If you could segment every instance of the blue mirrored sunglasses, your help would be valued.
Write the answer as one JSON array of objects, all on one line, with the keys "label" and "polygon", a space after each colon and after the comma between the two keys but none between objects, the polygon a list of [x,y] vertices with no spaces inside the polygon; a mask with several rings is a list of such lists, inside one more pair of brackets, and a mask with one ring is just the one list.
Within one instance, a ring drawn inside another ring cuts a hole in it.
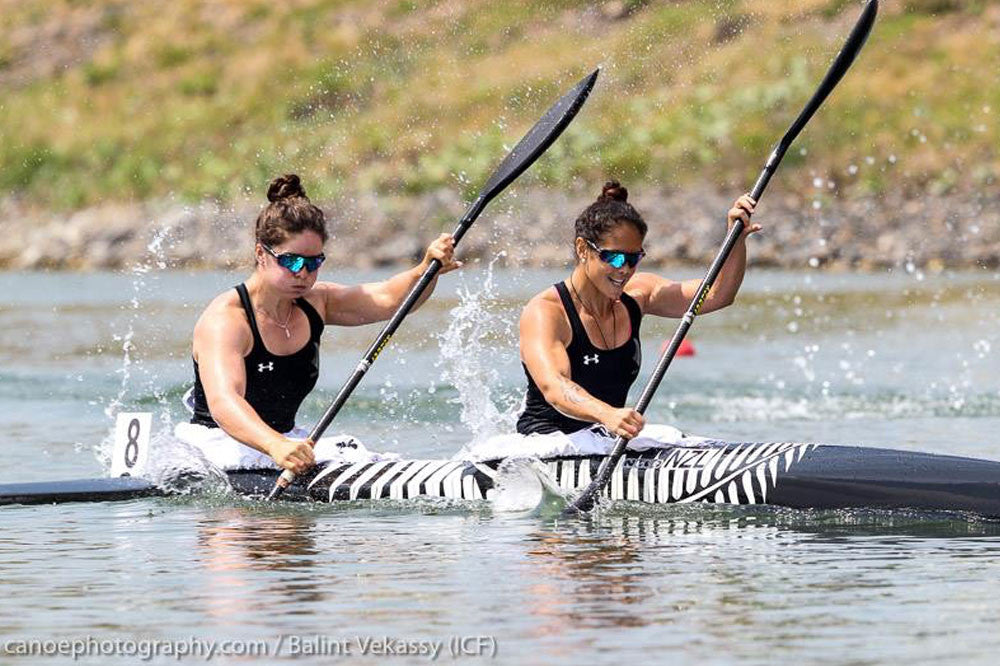
[{"label": "blue mirrored sunglasses", "polygon": [[306,256],[294,253],[277,253],[266,244],[261,243],[261,246],[277,260],[278,264],[293,273],[298,273],[304,267],[309,273],[316,272],[325,260],[325,254],[321,254],[313,256]]},{"label": "blue mirrored sunglasses", "polygon": [[645,251],[633,252],[627,252],[600,248],[591,241],[587,240],[587,244],[598,253],[599,258],[604,262],[616,269],[620,269],[626,264],[632,268],[636,267],[641,260],[645,255]]}]

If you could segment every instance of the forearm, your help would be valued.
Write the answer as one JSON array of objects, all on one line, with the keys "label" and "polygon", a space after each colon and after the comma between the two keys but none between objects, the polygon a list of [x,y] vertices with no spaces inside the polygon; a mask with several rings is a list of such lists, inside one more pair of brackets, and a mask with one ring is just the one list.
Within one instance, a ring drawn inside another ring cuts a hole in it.
[{"label": "forearm", "polygon": [[737,241],[718,276],[707,297],[701,313],[711,312],[725,307],[733,303],[744,279],[747,262],[747,254],[746,237],[744,236]]},{"label": "forearm", "polygon": [[210,401],[210,410],[213,418],[220,427],[230,436],[238,441],[267,455],[272,455],[272,447],[275,442],[283,440],[284,436],[267,425],[245,399],[237,394]]},{"label": "forearm", "polygon": [[608,412],[613,409],[610,405],[598,399],[567,377],[559,376],[553,383],[543,388],[542,392],[547,402],[560,412],[566,415],[581,421],[600,423],[604,421]]},{"label": "forearm", "polygon": [[[383,305],[385,309],[385,318],[390,317],[402,304],[407,296],[423,275],[427,268],[427,264],[423,263],[392,277],[384,282],[383,291],[385,297]],[[420,295],[414,305],[414,310],[420,307],[432,294],[437,282],[436,274]]]}]

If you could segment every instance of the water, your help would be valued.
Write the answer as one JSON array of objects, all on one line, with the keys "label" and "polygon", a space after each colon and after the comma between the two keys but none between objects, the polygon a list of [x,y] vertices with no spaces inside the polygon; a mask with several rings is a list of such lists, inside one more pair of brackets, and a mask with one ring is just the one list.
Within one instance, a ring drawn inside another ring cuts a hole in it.
[{"label": "water", "polygon": [[[154,663],[177,661],[168,650],[203,649],[213,640],[220,663],[244,661],[239,652],[320,663],[373,652],[369,639],[400,638],[416,650],[439,644],[443,661],[460,645],[468,660],[507,663],[610,662],[642,658],[683,662],[810,663],[988,663],[1000,645],[995,631],[1000,605],[990,583],[1000,574],[1000,523],[904,512],[799,512],[758,507],[618,507],[582,521],[559,521],[551,510],[502,514],[485,505],[360,503],[342,506],[275,506],[217,495],[104,504],[4,508],[1,544],[0,664],[13,660],[18,640],[76,639],[87,654],[81,663],[131,663],[141,648],[161,650]],[[753,271],[735,307],[699,319],[691,333],[698,355],[677,360],[648,413],[690,432],[747,441],[805,440],[1000,458],[1000,278],[993,273],[846,275]],[[102,475],[112,413],[122,408],[153,411],[158,429],[185,417],[178,400],[190,382],[189,336],[195,317],[212,296],[242,279],[236,274],[164,272],[154,268],[116,274],[0,274],[0,424],[8,442],[0,450],[0,483]],[[443,278],[438,294],[406,322],[336,422],[335,430],[352,433],[373,448],[412,457],[448,457],[470,441],[509,424],[524,381],[516,355],[516,316],[521,303],[561,273],[495,271],[488,289],[483,268]],[[319,387],[300,413],[305,426],[317,419],[378,328],[327,329]],[[646,374],[674,322],[646,320],[643,330]],[[325,276],[348,283],[382,276],[352,272]],[[427,663],[428,654],[396,655],[393,663]],[[112,659],[97,652],[105,647],[133,654]]]}]

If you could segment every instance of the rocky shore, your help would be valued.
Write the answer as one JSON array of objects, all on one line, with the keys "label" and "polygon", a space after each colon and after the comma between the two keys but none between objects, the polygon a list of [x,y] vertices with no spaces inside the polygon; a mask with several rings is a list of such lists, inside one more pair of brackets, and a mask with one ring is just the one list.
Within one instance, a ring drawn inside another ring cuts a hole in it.
[{"label": "rocky shore", "polygon": [[[844,270],[982,268],[1000,267],[1000,193],[928,194],[915,199],[892,194],[869,199],[844,199],[818,189],[815,196],[768,194],[755,218],[766,227],[751,243],[751,261],[758,266]],[[64,215],[34,212],[12,199],[0,204],[0,269],[114,270],[144,264],[164,268],[230,268],[250,265],[252,224],[260,204],[255,200],[228,207],[209,203],[191,206],[165,201],[109,205]],[[457,193],[443,190],[416,197],[379,197],[371,195],[320,204],[327,213],[333,237],[327,252],[338,267],[366,268],[411,263],[434,233],[452,230],[466,206]],[[517,188],[491,204],[463,241],[459,253],[466,258],[491,258],[505,250],[501,263],[534,267],[561,266],[569,261],[574,216],[592,200],[590,192],[569,194],[550,190]],[[643,192],[632,198],[651,226],[647,244],[650,265],[707,265],[717,251],[724,233],[724,213],[734,197],[707,189],[689,189],[679,192]]]}]

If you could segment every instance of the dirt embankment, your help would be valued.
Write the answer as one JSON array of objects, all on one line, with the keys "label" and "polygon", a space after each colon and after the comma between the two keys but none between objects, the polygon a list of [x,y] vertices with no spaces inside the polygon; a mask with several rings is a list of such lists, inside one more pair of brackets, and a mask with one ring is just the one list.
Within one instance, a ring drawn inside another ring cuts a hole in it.
[{"label": "dirt embankment", "polygon": [[[920,268],[996,268],[1000,263],[1000,193],[953,194],[906,199],[895,196],[845,201],[831,196],[811,198],[773,193],[762,202],[757,219],[766,227],[751,243],[751,260],[754,264],[787,268],[878,269],[887,267]],[[210,204],[191,207],[163,201],[91,208],[62,217],[32,213],[9,200],[0,207],[0,268],[89,270],[121,268],[145,263],[167,268],[195,267],[220,268],[248,265],[252,247],[251,228],[258,204],[250,202],[226,208]],[[327,250],[335,265],[362,268],[410,263],[438,230],[452,230],[465,205],[453,192],[443,190],[407,199],[365,196],[350,200],[320,203],[327,212],[333,237]],[[573,219],[590,201],[589,195],[537,190],[512,193],[493,203],[463,241],[459,254],[467,258],[491,257],[504,250],[506,264],[538,267],[563,265],[569,260]],[[709,190],[688,189],[682,192],[642,192],[631,197],[650,225],[647,249],[650,265],[706,265],[718,250],[731,197]]]}]

